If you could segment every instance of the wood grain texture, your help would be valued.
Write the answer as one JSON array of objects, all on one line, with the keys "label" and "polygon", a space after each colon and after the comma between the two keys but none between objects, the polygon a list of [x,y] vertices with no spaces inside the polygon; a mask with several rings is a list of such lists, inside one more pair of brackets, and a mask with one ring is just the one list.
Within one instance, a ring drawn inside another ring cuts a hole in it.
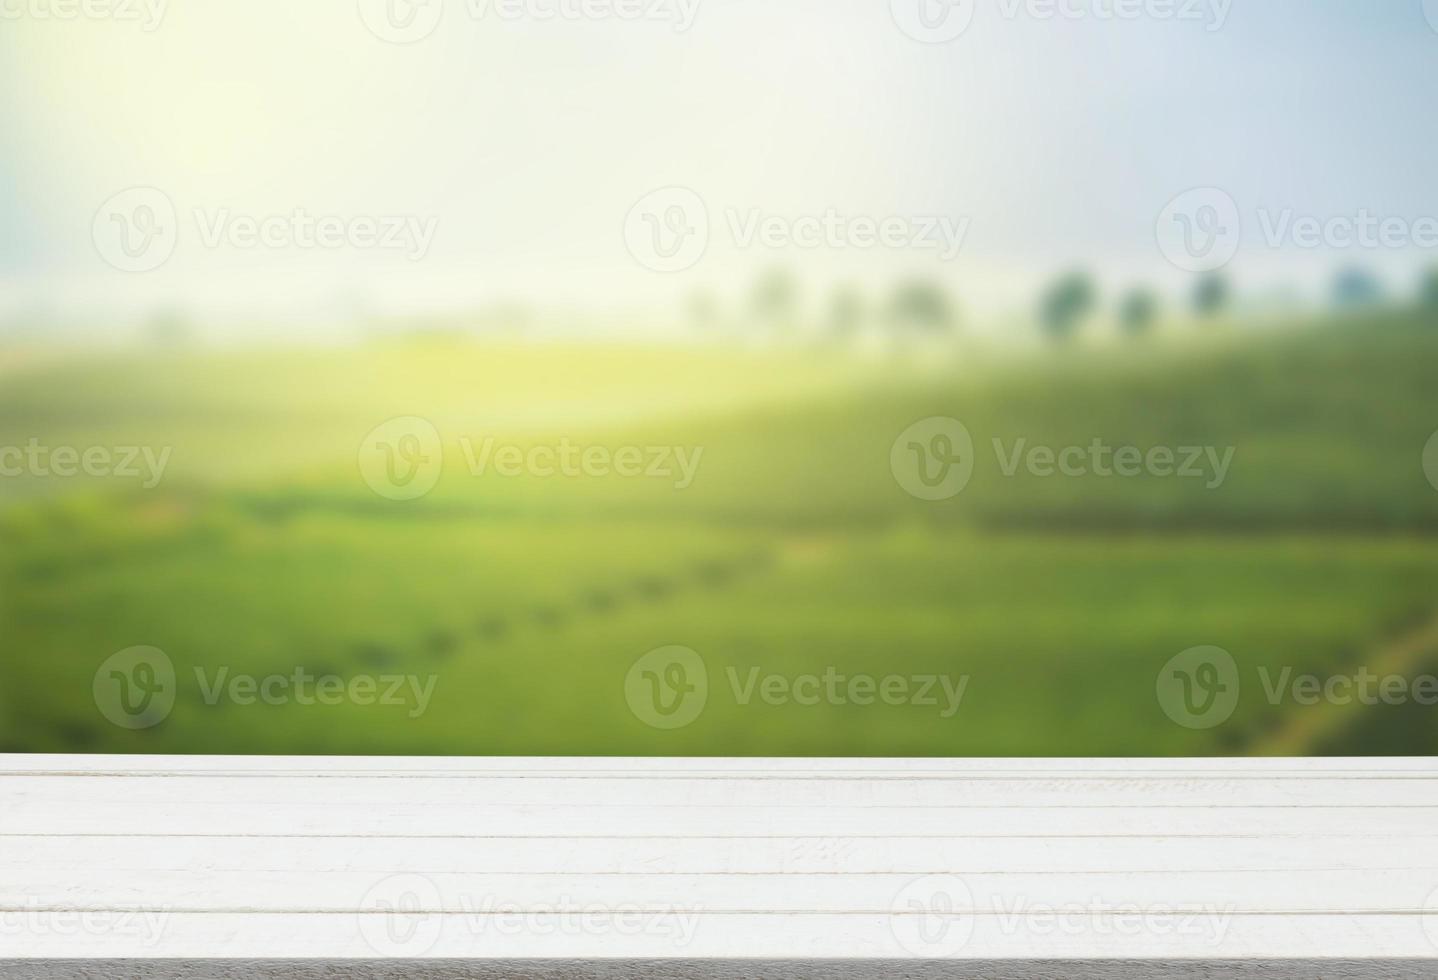
[{"label": "wood grain texture", "polygon": [[[0,756],[0,961],[4,976],[127,976],[1179,976],[1438,976],[1438,764],[1430,760],[982,760],[532,759]],[[360,974],[335,964],[372,960]]]}]

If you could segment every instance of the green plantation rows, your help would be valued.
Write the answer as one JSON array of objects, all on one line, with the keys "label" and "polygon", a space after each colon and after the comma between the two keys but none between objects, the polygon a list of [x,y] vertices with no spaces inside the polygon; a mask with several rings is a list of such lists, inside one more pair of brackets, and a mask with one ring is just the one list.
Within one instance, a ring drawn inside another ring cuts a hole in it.
[{"label": "green plantation rows", "polygon": [[[1269,705],[1252,679],[1231,721],[1211,731],[1174,726],[1155,701],[1155,676],[1170,656],[1197,645],[1220,645],[1246,665],[1338,672],[1360,662],[1375,640],[1402,633],[1427,612],[1438,581],[1438,558],[1424,542],[1194,536],[1116,541],[1094,536],[989,535],[916,524],[887,531],[780,537],[674,524],[434,521],[306,517],[280,528],[244,518],[130,558],[27,576],[12,597],[9,639],[26,653],[10,666],[18,725],[8,734],[13,747],[44,750],[441,752],[490,753],[1058,754],[1219,753],[1244,751],[1298,708]],[[226,674],[293,676],[298,667],[316,677],[433,677],[433,694],[418,718],[411,705],[206,703],[204,687]],[[92,675],[106,654],[138,643],[160,647],[175,661],[182,695],[170,717],[154,730],[123,732],[97,716],[89,695]],[[711,688],[703,714],[681,730],[659,731],[637,718],[624,697],[625,673],[648,650],[677,643],[701,655]],[[827,672],[878,679],[944,677],[965,685],[957,713],[925,705],[742,698],[746,677],[778,678],[783,685]]]},{"label": "green plantation rows", "polygon": [[[1078,353],[991,372],[977,379],[924,380],[868,391],[864,398],[818,398],[802,411],[778,410],[653,433],[660,442],[682,437],[706,447],[705,471],[685,495],[651,492],[645,506],[684,513],[738,514],[806,524],[889,520],[899,514],[996,529],[1122,531],[1157,530],[1306,531],[1316,533],[1438,531],[1438,498],[1421,467],[1422,448],[1438,427],[1438,325],[1397,319],[1327,325],[1292,334],[1231,339],[1193,348],[1173,347],[1146,354]],[[886,465],[894,438],[916,419],[944,415],[964,422],[975,446],[974,475],[962,495],[936,503],[914,500],[897,489]],[[1171,453],[1173,465],[1129,477],[1100,475],[1090,456],[1096,439],[1110,452]],[[1078,450],[1085,473],[1067,477],[1051,459]],[[1047,468],[1027,465],[1035,449],[1051,454]],[[1196,479],[1175,472],[1185,461],[1197,471]],[[1016,446],[1026,457],[1013,466]]]},{"label": "green plantation rows", "polygon": [[[1159,347],[1147,352],[1069,352],[977,369],[961,362],[954,372],[810,370],[805,398],[777,399],[769,392],[721,409],[715,407],[731,376],[715,374],[687,408],[669,408],[621,425],[597,423],[587,412],[569,429],[548,423],[497,436],[517,453],[551,451],[567,442],[610,449],[661,447],[703,456],[690,480],[624,478],[612,473],[584,476],[474,474],[464,451],[497,435],[495,424],[482,415],[435,417],[446,442],[444,478],[412,509],[439,515],[457,512],[507,515],[602,514],[808,529],[871,527],[909,518],[1000,530],[1381,533],[1438,531],[1438,498],[1420,466],[1423,447],[1438,426],[1433,366],[1438,363],[1438,326],[1393,315],[1373,322],[1326,324],[1266,335],[1216,338],[1202,345]],[[951,416],[967,427],[974,444],[973,477],[959,496],[938,502],[915,500],[896,483],[888,463],[895,438],[917,419]],[[252,491],[258,508],[375,510],[383,505],[363,483],[317,465]],[[312,459],[358,443],[373,418],[354,421],[343,438],[291,426],[289,438],[313,445]],[[647,402],[647,378],[635,376],[631,399]]]},{"label": "green plantation rows", "polygon": [[[14,750],[77,751],[859,755],[1243,753],[1278,744],[1325,752],[1438,751],[1429,717],[1410,705],[1365,711],[1301,737],[1316,706],[1267,696],[1263,681],[1282,673],[1343,677],[1379,661],[1433,672],[1433,650],[1393,654],[1438,613],[1438,494],[1423,476],[1422,446],[1438,425],[1438,328],[1394,317],[1136,352],[1075,351],[941,372],[766,354],[419,347],[338,353],[171,354],[112,369],[62,360],[6,378],[0,397],[0,443],[173,446],[173,460],[160,488],[20,480],[0,489],[0,647],[5,679],[0,744]],[[459,446],[493,437],[507,446],[702,447],[691,485],[605,473],[472,473]],[[355,452],[375,424],[401,413],[430,418],[445,440],[443,476],[422,500],[387,500],[365,485]],[[889,466],[894,439],[919,418],[961,419],[977,449],[972,480],[956,497],[931,503],[906,494]],[[179,696],[161,724],[135,732],[109,723],[91,691],[105,658],[136,645],[162,649],[174,666]],[[1155,692],[1169,659],[1198,646],[1230,653],[1242,688],[1230,719],[1207,729],[1174,723]],[[1198,448],[1232,452],[1221,479],[1185,479],[1158,466],[1124,477],[1054,471],[1066,448],[1097,445],[1113,451]],[[669,646],[692,650],[708,687],[701,711],[674,727],[635,708],[634,687],[660,681],[638,659]]]}]

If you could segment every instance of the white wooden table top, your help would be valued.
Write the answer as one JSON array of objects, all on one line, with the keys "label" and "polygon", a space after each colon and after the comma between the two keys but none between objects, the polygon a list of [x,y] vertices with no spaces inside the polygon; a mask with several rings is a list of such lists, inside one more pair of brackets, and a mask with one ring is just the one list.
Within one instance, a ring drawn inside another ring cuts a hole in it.
[{"label": "white wooden table top", "polygon": [[416,959],[1006,961],[1438,960],[1438,763],[1433,760],[930,760],[536,759],[0,756],[0,960],[46,958]]}]

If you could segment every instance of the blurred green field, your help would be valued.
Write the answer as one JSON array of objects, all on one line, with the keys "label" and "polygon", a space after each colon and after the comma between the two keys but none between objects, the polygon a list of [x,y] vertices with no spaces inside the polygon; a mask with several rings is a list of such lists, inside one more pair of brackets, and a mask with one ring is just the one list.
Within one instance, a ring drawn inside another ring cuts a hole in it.
[{"label": "blurred green field", "polygon": [[[1002,356],[959,350],[923,366],[822,353],[428,343],[334,351],[169,352],[9,361],[0,371],[0,444],[173,446],[172,464],[155,490],[111,480],[0,479],[0,654],[6,658],[0,745],[3,750],[282,753],[821,755],[1192,755],[1261,752],[1311,707],[1269,704],[1250,672],[1261,666],[1327,674],[1354,672],[1438,617],[1438,494],[1423,476],[1422,447],[1438,425],[1438,324],[1397,314],[1175,344]],[[680,445],[704,450],[694,485],[613,477],[471,476],[456,441],[490,436],[517,444]],[[1227,481],[1003,475],[991,439],[1049,445],[1233,446]],[[405,675],[434,681],[426,706],[209,703],[196,673],[292,674],[298,666],[317,676]],[[921,704],[743,703],[738,680],[826,673],[967,677],[957,711]],[[445,437],[445,471],[432,493],[411,502],[381,498],[361,478],[355,455],[371,428],[401,414],[428,418]],[[890,472],[890,446],[910,423],[934,415],[963,420],[978,453],[973,482],[955,498],[933,504],[908,496]],[[161,724],[133,732],[108,723],[91,696],[96,670],[112,653],[138,644],[162,648],[177,667],[180,697]],[[1182,650],[1211,644],[1231,652],[1245,676],[1234,717],[1208,730],[1175,725],[1154,695],[1159,668]],[[702,656],[709,694],[701,716],[674,731],[650,727],[626,701],[625,677],[641,654],[673,644]],[[1297,750],[1351,754],[1438,751],[1431,716],[1381,705],[1317,729]],[[1438,671],[1438,650],[1426,650],[1406,671]]]}]

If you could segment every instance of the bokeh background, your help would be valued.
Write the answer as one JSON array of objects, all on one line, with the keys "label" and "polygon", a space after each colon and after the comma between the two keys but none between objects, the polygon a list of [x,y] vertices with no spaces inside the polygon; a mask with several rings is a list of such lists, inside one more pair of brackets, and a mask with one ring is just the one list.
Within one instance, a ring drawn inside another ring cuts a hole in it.
[{"label": "bokeh background", "polygon": [[[1280,0],[1060,7],[991,0],[732,0],[124,3],[68,17],[64,3],[25,0],[0,19],[0,743],[4,751],[658,755],[1059,755],[1429,754],[1438,744],[1438,506],[1438,8],[1434,3]],[[1014,450],[1094,446],[1227,455],[1223,474],[1109,476],[1003,463]],[[852,678],[904,678],[905,698],[854,698]],[[614,472],[620,458],[661,459],[693,478]],[[796,698],[797,679],[838,675],[840,693]],[[334,703],[303,696],[297,676],[333,679]],[[1349,698],[1365,676],[1393,679],[1389,697]],[[963,688],[957,711],[943,711],[943,680]],[[931,247],[942,228],[963,232],[952,250]],[[551,474],[565,446],[581,461]]]}]

